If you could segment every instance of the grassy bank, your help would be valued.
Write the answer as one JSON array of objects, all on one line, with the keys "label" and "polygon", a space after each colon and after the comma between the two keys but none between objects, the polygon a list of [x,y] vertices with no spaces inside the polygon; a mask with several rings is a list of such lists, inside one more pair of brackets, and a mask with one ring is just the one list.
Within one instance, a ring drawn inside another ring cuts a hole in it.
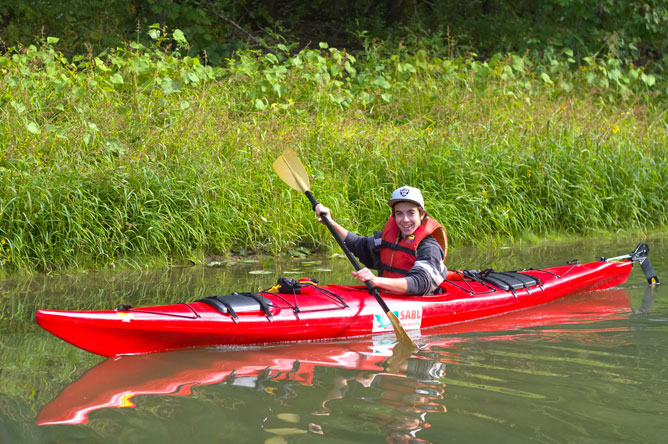
[{"label": "grassy bank", "polygon": [[573,67],[568,51],[536,59],[502,54],[484,62],[470,58],[456,58],[423,49],[371,48],[356,56],[325,46],[292,54],[281,46],[273,53],[241,53],[223,67],[214,68],[163,49],[157,34],[154,48],[135,44],[99,56],[67,59],[57,52],[55,38],[38,47],[0,55],[0,257],[3,272],[28,272],[169,262],[240,251],[287,252],[300,247],[319,248],[332,243],[313,215],[305,198],[288,189],[274,174],[270,165],[285,147],[294,148],[307,166],[315,196],[333,209],[337,221],[363,235],[381,227],[388,213],[385,201],[393,188],[407,183],[423,188],[429,212],[446,225],[453,245],[533,237],[553,233],[580,234],[661,229],[668,219],[666,80],[645,75],[641,69],[592,58],[586,66]]}]

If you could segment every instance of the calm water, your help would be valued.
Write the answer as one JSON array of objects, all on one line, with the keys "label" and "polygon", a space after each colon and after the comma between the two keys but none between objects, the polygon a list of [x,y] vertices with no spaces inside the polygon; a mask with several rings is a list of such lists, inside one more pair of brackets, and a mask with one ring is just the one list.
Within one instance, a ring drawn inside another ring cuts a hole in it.
[{"label": "calm water", "polygon": [[[198,267],[136,272],[103,272],[72,276],[46,277],[0,281],[0,443],[56,443],[77,442],[160,443],[182,441],[193,443],[407,443],[490,442],[591,443],[612,442],[641,443],[668,442],[668,239],[649,239],[651,263],[665,284],[650,292],[640,268],[635,266],[627,283],[614,289],[579,295],[535,309],[451,328],[428,331],[416,339],[425,349],[407,359],[392,357],[394,337],[230,349],[209,349],[107,359],[77,349],[44,332],[32,321],[36,308],[107,309],[122,303],[137,305],[185,301],[236,290],[260,290],[270,287],[280,275],[317,277],[322,283],[352,283],[347,262],[339,258],[250,261],[220,268]],[[534,246],[526,245],[488,251],[460,250],[451,253],[448,262],[452,267],[510,269],[558,264],[576,258],[584,261],[631,252],[636,239]]]}]

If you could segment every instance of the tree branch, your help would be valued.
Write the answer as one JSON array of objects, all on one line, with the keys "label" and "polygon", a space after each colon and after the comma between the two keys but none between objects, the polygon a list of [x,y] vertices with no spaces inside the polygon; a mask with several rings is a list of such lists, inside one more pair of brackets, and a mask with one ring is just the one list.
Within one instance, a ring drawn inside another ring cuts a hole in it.
[{"label": "tree branch", "polygon": [[214,15],[230,24],[239,31],[248,36],[248,38],[256,44],[268,51],[275,54],[275,50],[265,45],[261,40],[256,37],[250,32],[217,10],[212,1],[209,5]]}]

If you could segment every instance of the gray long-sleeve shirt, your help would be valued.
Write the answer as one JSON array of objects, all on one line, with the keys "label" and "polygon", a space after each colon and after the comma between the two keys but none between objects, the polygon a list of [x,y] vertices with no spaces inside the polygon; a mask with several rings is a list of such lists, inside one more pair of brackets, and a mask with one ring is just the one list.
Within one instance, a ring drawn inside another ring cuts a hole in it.
[{"label": "gray long-sleeve shirt", "polygon": [[[423,239],[417,247],[416,256],[416,262],[405,277],[408,285],[406,294],[415,295],[425,295],[433,293],[446,276],[447,270],[443,263],[444,251],[433,236],[429,235]],[[382,235],[382,231],[378,231],[371,236],[360,236],[349,232],[344,241],[353,254],[368,268],[379,270],[381,266],[380,255],[380,246]]]}]

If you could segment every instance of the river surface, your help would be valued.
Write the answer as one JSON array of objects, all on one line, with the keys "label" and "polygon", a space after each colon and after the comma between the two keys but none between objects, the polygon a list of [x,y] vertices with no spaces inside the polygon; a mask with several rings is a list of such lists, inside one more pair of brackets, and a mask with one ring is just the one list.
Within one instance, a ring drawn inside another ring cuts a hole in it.
[{"label": "river surface", "polygon": [[[318,278],[321,283],[353,284],[348,263],[342,258],[250,259],[239,263],[138,271],[95,272],[63,276],[38,276],[0,281],[0,443],[268,443],[482,443],[486,442],[587,443],[668,443],[668,239],[657,237],[648,239],[651,263],[664,284],[650,290],[639,266],[635,266],[628,281],[615,289],[580,294],[540,307],[443,330],[426,331],[415,339],[424,349],[407,359],[392,359],[394,336],[255,347],[215,348],[106,359],[71,346],[39,328],[33,320],[35,309],[110,309],[121,303],[136,306],[188,301],[238,290],[258,291],[271,287],[279,276]],[[493,250],[459,249],[451,252],[447,263],[453,268],[510,270],[560,264],[573,259],[587,261],[632,252],[638,239],[624,239],[501,247]]]}]

